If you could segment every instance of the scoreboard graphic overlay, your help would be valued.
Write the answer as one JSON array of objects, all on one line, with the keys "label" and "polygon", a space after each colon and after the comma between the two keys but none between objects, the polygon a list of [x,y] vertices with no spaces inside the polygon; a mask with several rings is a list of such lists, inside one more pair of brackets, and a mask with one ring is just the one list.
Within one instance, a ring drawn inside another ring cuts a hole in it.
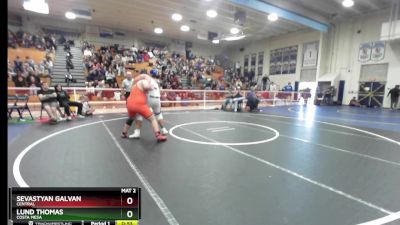
[{"label": "scoreboard graphic overlay", "polygon": [[10,188],[9,191],[10,204],[9,209],[9,219],[13,225],[116,225],[137,225],[141,216],[140,207],[140,199],[141,189],[136,187],[127,187],[123,188]]}]

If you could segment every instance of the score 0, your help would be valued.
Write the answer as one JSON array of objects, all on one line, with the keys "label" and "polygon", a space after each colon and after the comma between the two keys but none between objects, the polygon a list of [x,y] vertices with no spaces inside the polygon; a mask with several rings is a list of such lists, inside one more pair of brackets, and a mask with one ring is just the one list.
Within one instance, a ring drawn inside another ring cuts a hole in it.
[{"label": "score 0", "polygon": [[138,219],[138,215],[137,215],[139,204],[138,205],[139,197],[138,188],[121,188],[122,206],[123,207],[122,212],[122,218],[127,219]]},{"label": "score 0", "polygon": [[121,193],[123,206],[131,206],[137,204],[138,198],[138,192],[137,188],[121,188]]}]

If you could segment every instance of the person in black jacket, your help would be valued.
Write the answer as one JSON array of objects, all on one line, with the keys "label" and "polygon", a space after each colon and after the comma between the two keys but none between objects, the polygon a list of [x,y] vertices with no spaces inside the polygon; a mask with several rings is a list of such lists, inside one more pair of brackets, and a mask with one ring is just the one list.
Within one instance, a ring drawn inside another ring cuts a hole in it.
[{"label": "person in black jacket", "polygon": [[62,90],[62,86],[59,84],[58,84],[54,87],[56,94],[57,92],[57,99],[61,107],[64,107],[65,113],[66,115],[67,113],[67,120],[70,121],[71,119],[71,113],[70,106],[74,106],[78,107],[78,117],[81,118],[85,118],[82,114],[82,103],[72,101],[68,100],[70,99],[70,97],[66,91]]},{"label": "person in black jacket", "polygon": [[391,101],[390,106],[392,110],[394,110],[398,107],[397,106],[399,100],[400,90],[400,85],[395,85],[395,87],[389,91],[389,92],[387,96],[391,95]]}]

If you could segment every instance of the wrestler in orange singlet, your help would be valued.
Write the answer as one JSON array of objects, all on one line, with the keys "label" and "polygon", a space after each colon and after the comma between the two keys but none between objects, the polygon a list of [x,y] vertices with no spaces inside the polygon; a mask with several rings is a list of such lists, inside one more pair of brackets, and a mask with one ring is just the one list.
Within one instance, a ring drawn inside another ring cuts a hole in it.
[{"label": "wrestler in orange singlet", "polygon": [[[151,76],[144,74],[142,74],[135,78],[135,83],[131,90],[130,95],[127,100],[127,105],[128,113],[130,118],[135,118],[136,114],[139,114],[151,122],[154,131],[157,139],[157,141],[166,141],[167,137],[161,134],[160,132],[158,123],[149,107],[147,103],[147,99],[146,92],[154,88],[151,82]],[[127,135],[126,123],[124,129],[121,135]]]}]

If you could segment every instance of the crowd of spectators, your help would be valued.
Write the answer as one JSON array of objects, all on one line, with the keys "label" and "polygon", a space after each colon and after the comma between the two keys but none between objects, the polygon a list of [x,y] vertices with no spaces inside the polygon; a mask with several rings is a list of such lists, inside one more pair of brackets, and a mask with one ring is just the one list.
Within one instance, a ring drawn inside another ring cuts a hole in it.
[{"label": "crowd of spectators", "polygon": [[246,72],[242,74],[239,69],[233,68],[229,68],[224,71],[224,78],[227,83],[229,83],[234,86],[243,90],[250,90],[251,87],[256,85],[258,83],[257,82],[255,78],[255,72],[253,71]]},{"label": "crowd of spectators", "polygon": [[51,77],[53,68],[53,63],[52,59],[49,54],[39,63],[37,63],[27,55],[24,61],[17,55],[15,59],[12,64],[8,59],[8,76],[9,80],[13,81],[16,87],[39,87],[40,83],[40,77]]},{"label": "crowd of spectators", "polygon": [[10,30],[8,30],[8,47],[15,48],[21,47],[26,48],[34,48],[45,51],[45,50],[49,52],[53,52],[57,49],[56,42],[56,38],[54,34],[41,34],[37,35],[32,33],[19,30],[15,33]]},{"label": "crowd of spectators", "polygon": [[87,86],[92,87],[118,87],[116,80],[116,76],[125,76],[127,68],[134,69],[135,66],[130,64],[143,63],[148,63],[151,71],[145,71],[135,70],[139,73],[144,72],[160,76],[161,86],[165,89],[211,89],[218,90],[220,82],[209,79],[215,70],[216,65],[213,59],[195,56],[192,51],[188,49],[185,57],[175,52],[169,53],[165,47],[144,47],[138,48],[134,45],[129,48],[117,45],[103,46],[97,49],[92,45],[85,41],[82,45],[83,63],[88,75],[87,78]]}]

